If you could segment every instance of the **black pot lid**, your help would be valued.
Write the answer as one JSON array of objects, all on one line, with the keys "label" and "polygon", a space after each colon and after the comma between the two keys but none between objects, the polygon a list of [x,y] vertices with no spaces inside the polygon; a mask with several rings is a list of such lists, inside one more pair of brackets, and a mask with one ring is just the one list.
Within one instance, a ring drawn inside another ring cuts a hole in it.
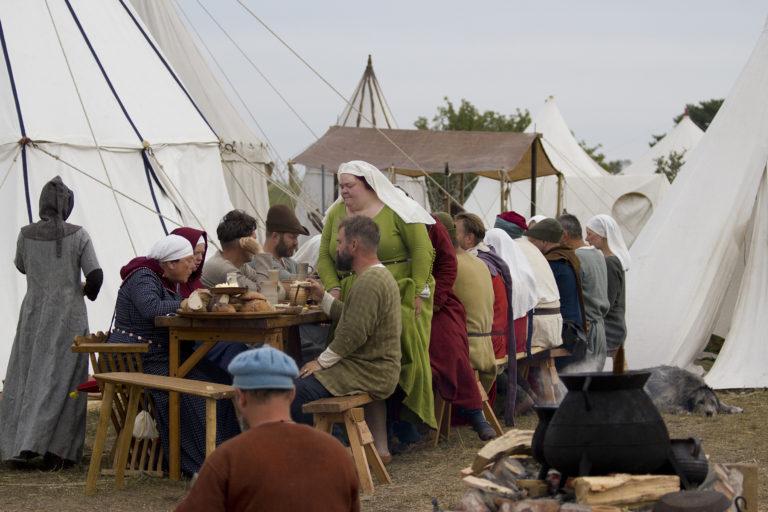
[{"label": "black pot lid", "polygon": [[695,491],[685,491],[670,493],[661,497],[658,502],[654,505],[653,512],[684,512],[688,511],[707,512],[723,512],[728,509],[731,503],[729,499],[721,493],[716,491]]}]

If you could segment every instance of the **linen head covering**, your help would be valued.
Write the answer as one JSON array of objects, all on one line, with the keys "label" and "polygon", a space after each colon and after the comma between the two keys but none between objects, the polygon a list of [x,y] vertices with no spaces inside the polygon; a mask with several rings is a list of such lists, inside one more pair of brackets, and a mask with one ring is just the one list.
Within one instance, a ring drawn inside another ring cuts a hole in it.
[{"label": "linen head covering", "polygon": [[610,216],[606,214],[600,214],[593,217],[587,222],[586,226],[597,234],[607,239],[608,246],[611,252],[619,258],[625,271],[629,270],[631,263],[631,258],[623,238],[620,228],[614,219]]},{"label": "linen head covering", "polygon": [[529,228],[531,223],[537,223],[546,218],[548,217],[544,215],[533,215],[535,216],[531,217],[528,223],[529,226]]},{"label": "linen head covering", "polygon": [[305,235],[309,235],[307,228],[301,225],[294,212],[293,209],[283,204],[278,204],[269,208],[266,220],[266,231],[276,233],[292,233]]},{"label": "linen head covering", "polygon": [[[349,174],[363,178],[373,189],[381,201],[390,208],[406,223],[418,223],[430,225],[437,221],[418,203],[409,197],[402,191],[397,189],[375,166],[363,161],[350,161],[339,166],[338,174]],[[343,202],[343,198],[339,197],[331,206],[328,211],[338,203]]]},{"label": "linen head covering", "polygon": [[455,224],[451,216],[446,212],[439,211],[432,214],[446,229],[448,233],[453,241],[456,237],[456,229]]},{"label": "linen head covering", "polygon": [[559,222],[555,219],[545,217],[523,233],[527,237],[554,243],[559,243],[562,237],[563,231],[562,227]]},{"label": "linen head covering", "polygon": [[176,260],[193,255],[193,250],[189,241],[185,238],[175,234],[171,234],[157,241],[152,247],[147,255],[148,258],[156,260],[159,262],[166,262]]},{"label": "linen head covering", "polygon": [[523,251],[505,231],[499,228],[492,228],[487,231],[484,240],[486,244],[494,248],[496,252],[506,263],[509,268],[512,285],[512,306],[515,319],[525,316],[538,302],[538,295],[534,273]]},{"label": "linen head covering", "polygon": [[65,185],[58,175],[44,185],[39,199],[39,211],[40,221],[21,228],[22,236],[30,239],[48,241],[57,240],[56,251],[57,257],[61,257],[62,246],[61,239],[81,229],[82,227],[65,222],[74,208],[74,192]]},{"label": "linen head covering", "polygon": [[233,376],[233,387],[243,389],[291,389],[295,387],[294,380],[298,375],[298,367],[292,358],[284,353],[270,346],[266,345],[260,348],[248,350],[237,355],[228,366],[228,370]]}]

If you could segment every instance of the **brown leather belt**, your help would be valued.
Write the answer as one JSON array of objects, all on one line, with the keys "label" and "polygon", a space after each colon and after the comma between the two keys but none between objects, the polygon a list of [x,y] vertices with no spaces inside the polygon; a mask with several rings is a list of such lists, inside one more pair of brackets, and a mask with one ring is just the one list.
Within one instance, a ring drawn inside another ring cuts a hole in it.
[{"label": "brown leather belt", "polygon": [[561,311],[559,307],[553,307],[551,308],[536,308],[533,310],[533,314],[536,315],[551,315],[560,314]]},{"label": "brown leather belt", "polygon": [[497,335],[503,335],[506,333],[502,332],[491,332],[487,333],[468,333],[468,337],[483,337]]}]

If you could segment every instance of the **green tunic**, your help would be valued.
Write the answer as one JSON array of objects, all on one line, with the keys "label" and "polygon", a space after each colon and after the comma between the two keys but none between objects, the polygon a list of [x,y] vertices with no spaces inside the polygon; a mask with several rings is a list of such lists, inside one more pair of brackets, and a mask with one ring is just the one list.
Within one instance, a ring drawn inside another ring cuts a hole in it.
[{"label": "green tunic", "polygon": [[401,319],[399,308],[400,298],[397,284],[390,273],[382,267],[371,267],[360,275],[350,290],[344,302],[335,300],[331,309],[331,318],[338,323],[333,339],[328,348],[343,358],[336,363],[314,375],[329,392],[336,396],[360,393],[368,393],[374,399],[385,399],[395,390],[400,372],[400,353]]},{"label": "green tunic", "polygon": [[[431,271],[434,253],[425,225],[405,223],[391,208],[385,206],[373,219],[380,228],[381,236],[377,254],[379,259],[393,275],[400,288],[402,324],[401,347],[402,356],[399,384],[406,395],[402,402],[427,425],[436,428],[430,364],[428,351],[431,325],[434,283]],[[329,211],[322,235],[318,260],[318,272],[327,290],[341,285],[343,301],[354,280],[354,276],[343,277],[335,270],[338,225],[347,218],[345,203],[340,203]],[[422,312],[417,320],[414,314],[414,303],[416,296],[428,285],[430,289],[430,298],[422,300]]]}]

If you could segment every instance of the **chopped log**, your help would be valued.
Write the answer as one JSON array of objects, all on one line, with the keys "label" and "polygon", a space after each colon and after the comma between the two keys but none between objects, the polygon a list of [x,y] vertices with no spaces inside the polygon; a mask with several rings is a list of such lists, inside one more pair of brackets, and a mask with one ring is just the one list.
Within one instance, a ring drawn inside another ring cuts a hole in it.
[{"label": "chopped log", "polygon": [[519,497],[519,492],[509,488],[494,483],[485,479],[470,475],[462,478],[463,482],[472,487],[478,489],[501,496],[509,498],[514,498]]},{"label": "chopped log", "polygon": [[758,475],[758,468],[757,464],[751,463],[729,463],[723,465],[730,470],[737,470],[743,475],[743,490],[742,495],[747,501],[747,506],[746,510],[749,512],[756,512],[758,509],[757,505],[758,501],[758,487],[757,483]]},{"label": "chopped log", "polygon": [[529,479],[517,479],[516,484],[519,488],[527,490],[529,497],[534,498],[549,495],[549,490],[547,482],[543,480]]},{"label": "chopped log", "polygon": [[472,465],[475,474],[479,474],[486,465],[497,460],[502,456],[517,453],[525,453],[530,454],[530,450],[533,431],[529,430],[512,429],[508,431],[503,435],[487,443],[478,453]]},{"label": "chopped log", "polygon": [[581,477],[574,479],[574,488],[577,502],[582,504],[624,506],[645,504],[655,502],[663,495],[672,492],[678,492],[680,488],[680,478],[675,475],[641,475],[616,474],[607,476]]}]

